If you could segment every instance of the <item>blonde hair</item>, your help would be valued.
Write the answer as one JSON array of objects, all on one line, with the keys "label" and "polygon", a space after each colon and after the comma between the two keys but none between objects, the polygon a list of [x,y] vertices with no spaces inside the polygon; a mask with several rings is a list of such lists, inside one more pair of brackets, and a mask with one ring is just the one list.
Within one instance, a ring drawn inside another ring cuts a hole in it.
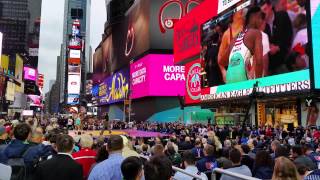
[{"label": "blonde hair", "polygon": [[299,176],[297,169],[293,162],[287,158],[285,157],[280,157],[276,159],[276,161],[272,178],[272,180],[298,180],[300,179]]},{"label": "blonde hair", "polygon": [[86,148],[91,148],[93,144],[93,139],[90,135],[84,134],[80,136],[80,143],[81,147]]}]

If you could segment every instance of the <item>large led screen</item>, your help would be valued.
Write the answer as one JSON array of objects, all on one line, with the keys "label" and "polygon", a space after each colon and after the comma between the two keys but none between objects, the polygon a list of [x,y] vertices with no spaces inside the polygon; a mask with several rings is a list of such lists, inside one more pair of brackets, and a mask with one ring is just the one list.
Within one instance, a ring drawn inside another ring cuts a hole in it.
[{"label": "large led screen", "polygon": [[130,67],[131,98],[137,98],[149,96],[184,96],[185,92],[185,66],[178,66],[174,65],[173,55],[155,54],[150,54],[145,56],[139,60],[131,64]]},{"label": "large led screen", "polygon": [[110,104],[122,101],[126,98],[128,97],[129,89],[129,69],[125,69],[119,71],[108,77],[99,85],[98,102],[99,105]]},{"label": "large led screen", "polygon": [[28,95],[27,98],[28,96],[28,100],[30,104],[30,106],[36,106],[40,107],[41,105],[41,96],[35,95]]},{"label": "large led screen", "polygon": [[24,67],[24,78],[25,80],[29,80],[36,81],[37,77],[37,70],[29,67]]},{"label": "large led screen", "polygon": [[320,0],[310,0],[311,13],[311,17],[312,37],[312,42],[314,66],[314,78],[315,88],[320,89],[320,40],[319,42],[320,34]]},{"label": "large led screen", "polygon": [[248,95],[252,92],[254,83],[258,85],[258,91],[266,94],[270,94],[290,92],[296,92],[310,89],[309,60],[309,43],[307,31],[307,19],[305,5],[302,1],[289,0],[287,1],[260,1],[261,3],[254,4],[249,1],[241,1],[227,9],[215,17],[204,23],[201,27],[201,65],[202,69],[201,76],[202,93],[201,98],[202,101],[208,101],[220,99],[235,98]]},{"label": "large led screen", "polygon": [[79,94],[68,94],[67,100],[67,104],[70,105],[75,105],[79,104],[80,100],[79,102],[80,96]]},{"label": "large led screen", "polygon": [[81,76],[79,75],[74,75],[70,74],[72,75],[68,75],[68,94],[80,94],[81,80]]}]

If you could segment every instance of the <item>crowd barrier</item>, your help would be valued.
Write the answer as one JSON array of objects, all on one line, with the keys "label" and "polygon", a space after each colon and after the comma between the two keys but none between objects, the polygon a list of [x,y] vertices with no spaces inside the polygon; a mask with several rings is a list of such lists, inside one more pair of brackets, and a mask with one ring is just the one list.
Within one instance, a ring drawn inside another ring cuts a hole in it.
[{"label": "crowd barrier", "polygon": [[[262,180],[257,178],[256,178],[239,174],[238,173],[234,173],[220,168],[216,168],[212,171],[211,180],[217,180],[217,174],[224,174],[233,177],[238,178],[240,180]],[[191,174],[187,172],[183,169],[173,166],[172,165],[172,169],[176,172],[179,172],[191,177],[197,180],[203,180],[202,177],[197,175]],[[140,155],[140,157],[145,158],[143,159],[149,160],[149,157]]]}]

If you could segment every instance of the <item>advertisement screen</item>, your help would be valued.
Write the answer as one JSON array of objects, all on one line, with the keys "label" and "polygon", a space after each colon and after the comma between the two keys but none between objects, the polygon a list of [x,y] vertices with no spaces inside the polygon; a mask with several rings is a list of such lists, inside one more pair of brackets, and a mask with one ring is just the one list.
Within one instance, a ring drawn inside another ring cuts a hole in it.
[{"label": "advertisement screen", "polygon": [[68,94],[80,94],[80,87],[81,79],[80,75],[68,75]]},{"label": "advertisement screen", "polygon": [[132,59],[136,60],[137,58],[150,50],[164,51],[172,50],[173,30],[174,24],[180,19],[196,7],[203,0],[176,0],[178,1],[162,0],[153,1],[147,0],[136,0],[134,3],[126,13],[125,16],[111,26],[111,32],[107,36],[102,44],[101,49],[96,51],[93,59],[94,73],[94,82],[99,81],[98,77],[101,77],[100,81],[111,74],[128,65]]},{"label": "advertisement screen", "polygon": [[41,106],[41,97],[37,95],[28,95],[27,98],[28,96],[28,101],[30,104],[30,106],[39,106],[37,107]]},{"label": "advertisement screen", "polygon": [[29,67],[24,67],[24,78],[25,80],[29,80],[36,81],[37,77],[37,70]]},{"label": "advertisement screen", "polygon": [[313,64],[314,70],[314,76],[315,88],[320,89],[320,43],[319,39],[320,35],[320,0],[312,0],[310,1],[311,13],[311,17],[312,37],[312,42],[313,54],[314,66]]},{"label": "advertisement screen", "polygon": [[119,71],[108,77],[99,85],[99,92],[98,103],[99,105],[110,104],[122,101],[126,98],[127,98],[129,90],[129,69],[125,69]]},{"label": "advertisement screen", "polygon": [[185,92],[185,66],[178,66],[174,65],[173,55],[150,54],[145,56],[139,60],[135,62],[130,65],[131,91],[131,98],[139,98],[149,96],[184,96]]},{"label": "advertisement screen", "polygon": [[68,94],[67,100],[67,104],[70,105],[74,105],[79,104],[79,100],[80,96],[79,94]]},{"label": "advertisement screen", "polygon": [[17,54],[16,57],[15,72],[15,78],[20,82],[22,82],[23,74],[23,60],[20,56],[20,55]]},{"label": "advertisement screen", "polygon": [[[300,4],[295,0],[290,0],[285,3],[268,3],[268,1],[263,1],[255,6],[249,1],[241,1],[228,8],[217,16],[204,23],[201,27],[201,65],[202,69],[201,76],[202,93],[201,100],[206,101],[230,98],[235,98],[248,95],[252,92],[253,84],[257,83],[258,91],[270,94],[307,90],[311,89],[309,71],[308,37],[307,30],[307,20],[305,4]],[[276,11],[272,10],[277,7]]]},{"label": "advertisement screen", "polygon": [[68,65],[68,74],[80,74],[81,72],[81,66],[79,65]]},{"label": "advertisement screen", "polygon": [[76,50],[70,49],[69,53],[69,57],[68,62],[70,64],[80,64],[81,58],[81,52],[80,50]]},{"label": "advertisement screen", "polygon": [[200,59],[190,62],[185,65],[186,67],[186,84],[185,103],[188,104],[193,104],[200,103],[201,93],[201,68]]}]

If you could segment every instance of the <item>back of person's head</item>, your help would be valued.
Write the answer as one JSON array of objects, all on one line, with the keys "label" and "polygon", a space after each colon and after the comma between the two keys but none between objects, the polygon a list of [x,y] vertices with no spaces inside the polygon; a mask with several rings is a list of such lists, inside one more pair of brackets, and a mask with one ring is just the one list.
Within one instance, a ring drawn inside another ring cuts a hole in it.
[{"label": "back of person's head", "polygon": [[121,170],[123,177],[124,180],[136,180],[138,176],[139,177],[141,177],[137,179],[139,179],[142,177],[143,173],[143,164],[140,158],[132,156],[133,157],[129,157],[124,160],[121,165]]},{"label": "back of person's head", "polygon": [[43,139],[43,133],[42,128],[38,127],[32,132],[31,140],[32,142],[37,143],[41,143]]},{"label": "back of person's head", "polygon": [[144,152],[148,151],[148,147],[149,148],[147,144],[143,144],[142,147],[142,151],[144,151]]},{"label": "back of person's head", "polygon": [[190,151],[187,151],[183,152],[182,156],[183,162],[188,164],[189,165],[194,165],[196,160],[194,154]]},{"label": "back of person's head", "polygon": [[275,151],[275,158],[283,156],[286,157],[290,156],[289,155],[288,149],[284,146],[281,145],[277,147]]},{"label": "back of person's head", "polygon": [[243,152],[243,153],[248,154],[250,151],[250,147],[248,145],[244,144],[243,145],[242,143],[241,148]]},{"label": "back of person's head", "polygon": [[107,144],[107,148],[109,152],[116,151],[120,151],[122,150],[124,145],[123,144],[123,140],[121,136],[117,135],[113,135],[109,137]]},{"label": "back of person's head", "polygon": [[172,174],[172,164],[170,160],[165,156],[156,156],[152,158],[145,164],[144,170],[145,174],[145,180],[168,180],[171,178]]},{"label": "back of person's head", "polygon": [[31,132],[31,128],[28,124],[24,123],[19,123],[21,124],[16,125],[13,132],[14,134],[15,139],[23,141],[27,140],[27,139]]},{"label": "back of person's head", "polygon": [[93,139],[92,136],[86,134],[82,134],[84,135],[81,135],[80,140],[80,144],[82,148],[92,148],[93,143]]},{"label": "back of person's head", "polygon": [[238,149],[234,148],[231,150],[230,150],[229,154],[229,158],[232,162],[234,164],[239,164],[241,160],[241,153]]},{"label": "back of person's head", "polygon": [[273,175],[272,180],[300,180],[299,175],[295,165],[288,158],[282,157],[280,157],[276,159]]},{"label": "back of person's head", "polygon": [[57,136],[56,146],[58,151],[58,152],[67,153],[73,152],[72,151],[74,147],[74,141],[72,137],[68,135],[64,134]]},{"label": "back of person's head", "polygon": [[207,144],[204,148],[204,152],[206,155],[207,156],[214,156],[215,151],[214,146]]},{"label": "back of person's head", "polygon": [[96,163],[98,163],[103,161],[107,159],[109,155],[109,153],[108,153],[106,145],[103,145],[97,148]]},{"label": "back of person's head", "polygon": [[299,156],[303,155],[303,153],[302,146],[298,145],[296,145],[291,148],[292,152],[293,153],[298,155]]},{"label": "back of person's head", "polygon": [[277,147],[279,147],[281,145],[280,142],[281,141],[275,140],[273,142],[272,140],[271,146],[272,150],[274,150],[275,151]]},{"label": "back of person's head", "polygon": [[174,148],[172,144],[168,144],[170,145],[167,145],[167,151],[169,154],[170,155],[174,155],[176,153]]},{"label": "back of person's head", "polygon": [[152,155],[155,156],[163,155],[164,153],[164,149],[163,145],[159,144],[156,144],[152,149]]},{"label": "back of person's head", "polygon": [[255,160],[255,167],[262,167],[264,166],[271,167],[273,166],[273,162],[271,157],[269,153],[268,152],[264,150],[261,150],[257,152]]}]

